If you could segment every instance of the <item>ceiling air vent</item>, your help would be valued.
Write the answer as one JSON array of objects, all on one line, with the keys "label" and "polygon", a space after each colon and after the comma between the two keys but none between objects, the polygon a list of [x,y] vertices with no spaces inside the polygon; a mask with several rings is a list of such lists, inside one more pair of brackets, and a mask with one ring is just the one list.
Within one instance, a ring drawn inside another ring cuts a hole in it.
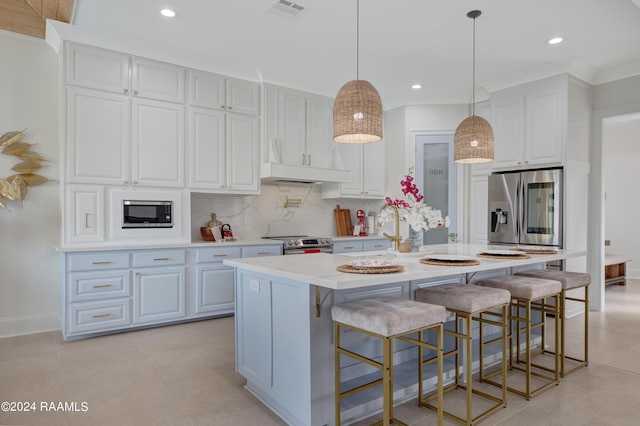
[{"label": "ceiling air vent", "polygon": [[285,16],[294,19],[298,18],[302,14],[310,8],[308,6],[304,6],[298,3],[292,1],[284,0],[275,0],[268,6],[267,10],[282,16]]}]

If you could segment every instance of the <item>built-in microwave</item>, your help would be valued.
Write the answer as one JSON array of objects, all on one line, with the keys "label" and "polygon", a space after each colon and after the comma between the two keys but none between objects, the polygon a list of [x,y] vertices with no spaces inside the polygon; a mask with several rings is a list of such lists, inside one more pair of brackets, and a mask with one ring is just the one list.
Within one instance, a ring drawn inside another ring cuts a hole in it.
[{"label": "built-in microwave", "polygon": [[129,200],[122,200],[122,228],[173,228],[173,201]]}]

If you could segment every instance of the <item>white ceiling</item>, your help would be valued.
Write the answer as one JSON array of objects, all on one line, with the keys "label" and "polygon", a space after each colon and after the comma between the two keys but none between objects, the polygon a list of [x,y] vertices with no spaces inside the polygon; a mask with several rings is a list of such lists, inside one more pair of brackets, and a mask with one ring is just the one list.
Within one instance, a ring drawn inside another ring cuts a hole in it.
[{"label": "white ceiling", "polygon": [[[640,73],[640,0],[360,0],[360,79],[368,80],[379,90],[385,109],[402,104],[469,102],[471,89],[473,20],[466,17],[468,11],[479,8],[483,12],[476,22],[476,86],[493,89],[505,81],[532,78],[562,70],[574,72],[592,84]],[[273,0],[77,0],[71,24],[155,44],[196,56],[269,82],[283,84],[331,96],[346,82],[356,78],[356,0],[296,0],[309,9],[295,20],[266,11]],[[179,15],[172,19],[160,16],[159,9],[173,7]],[[564,36],[565,42],[549,47],[544,40],[556,35]],[[424,87],[418,91],[411,89],[412,83],[421,83]]]}]

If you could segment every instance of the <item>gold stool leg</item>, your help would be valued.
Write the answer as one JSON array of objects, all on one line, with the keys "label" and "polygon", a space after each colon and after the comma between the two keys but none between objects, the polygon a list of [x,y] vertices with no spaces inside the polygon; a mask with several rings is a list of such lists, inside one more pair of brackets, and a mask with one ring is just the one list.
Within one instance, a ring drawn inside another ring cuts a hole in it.
[{"label": "gold stool leg", "polygon": [[340,426],[341,422],[341,406],[340,401],[341,397],[340,380],[340,354],[338,350],[340,346],[340,327],[338,323],[334,321],[334,360],[335,396],[335,425]]}]

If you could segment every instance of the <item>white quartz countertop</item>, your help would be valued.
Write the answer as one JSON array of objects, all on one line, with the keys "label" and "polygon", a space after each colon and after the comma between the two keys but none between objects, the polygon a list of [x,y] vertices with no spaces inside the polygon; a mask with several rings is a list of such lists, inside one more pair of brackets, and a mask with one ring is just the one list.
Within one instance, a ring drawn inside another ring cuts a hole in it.
[{"label": "white quartz countertop", "polygon": [[173,243],[167,244],[156,244],[145,242],[144,244],[132,242],[133,243],[118,243],[114,244],[110,243],[87,245],[68,247],[55,247],[56,251],[61,252],[76,252],[99,251],[131,250],[146,249],[160,249],[183,248],[223,247],[238,246],[263,245],[282,245],[282,241],[258,238],[248,238],[246,239],[237,239],[233,241],[208,242],[203,240],[196,242]]},{"label": "white quartz countertop", "polygon": [[[394,263],[404,265],[404,271],[395,273],[377,274],[362,274],[338,272],[335,268],[348,262],[354,256],[323,253],[242,259],[226,259],[222,263],[236,268],[293,280],[336,290],[363,287],[397,282],[432,278],[491,270],[577,257],[586,256],[586,251],[559,250],[557,254],[532,254],[529,259],[495,259],[477,258],[481,264],[472,266],[442,266],[426,265],[419,262],[420,257],[430,254],[460,255],[473,257],[485,250],[510,250],[513,246],[482,245],[455,243],[423,247],[426,251],[408,254],[401,254],[394,259]],[[367,252],[366,255],[383,254],[388,252]]]}]

